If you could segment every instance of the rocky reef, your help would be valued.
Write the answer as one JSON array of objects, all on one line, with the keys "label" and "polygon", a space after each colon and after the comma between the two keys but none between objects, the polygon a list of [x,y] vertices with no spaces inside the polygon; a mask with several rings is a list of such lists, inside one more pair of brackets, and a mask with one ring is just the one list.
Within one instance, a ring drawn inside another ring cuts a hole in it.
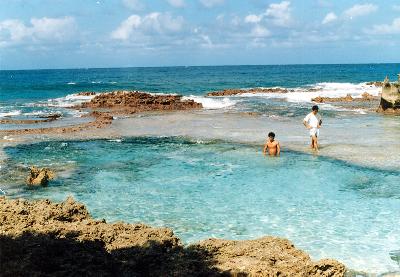
[{"label": "rocky reef", "polygon": [[97,95],[88,102],[82,104],[75,108],[84,108],[97,109],[101,108],[110,110],[114,113],[132,114],[135,113],[149,111],[164,111],[198,109],[202,108],[202,104],[191,100],[182,100],[182,95],[160,95],[152,94],[136,91],[115,91],[115,92],[99,94]]},{"label": "rocky reef", "polygon": [[283,88],[275,87],[277,88],[261,88],[241,89],[225,89],[220,91],[216,91],[207,93],[207,96],[230,96],[244,94],[248,93],[252,94],[263,93],[287,93],[288,91],[287,89]]},{"label": "rocky reef", "polygon": [[294,247],[289,240],[272,237],[264,237],[256,240],[238,241],[211,239],[187,246],[183,245],[169,228],[153,228],[142,224],[108,223],[103,220],[96,220],[91,217],[85,206],[69,198],[61,203],[53,203],[48,200],[31,201],[21,200],[11,200],[1,196],[0,201],[0,263],[2,276],[25,276],[28,271],[30,276],[300,276],[328,276],[332,277],[345,276],[345,265],[333,260],[322,260],[314,263],[305,252]]},{"label": "rocky reef", "polygon": [[[44,134],[52,133],[54,134],[78,132],[83,131],[88,129],[101,128],[105,127],[111,124],[115,115],[128,115],[141,112],[156,111],[173,111],[184,110],[201,109],[203,105],[192,100],[183,100],[181,95],[167,95],[153,94],[135,91],[117,91],[98,94],[90,91],[76,94],[82,96],[95,96],[90,100],[70,109],[83,110],[90,112],[84,116],[94,118],[89,122],[70,126],[58,127],[24,128],[5,130],[0,130],[0,135],[21,135]],[[12,120],[10,119],[0,120],[0,124],[35,124],[49,122],[59,119],[60,115],[54,114],[40,120]]]},{"label": "rocky reef", "polygon": [[397,83],[390,83],[389,79],[390,78],[386,77],[382,85],[382,93],[380,103],[378,110],[378,112],[386,113],[391,114],[400,114],[400,74],[398,74],[398,79]]}]

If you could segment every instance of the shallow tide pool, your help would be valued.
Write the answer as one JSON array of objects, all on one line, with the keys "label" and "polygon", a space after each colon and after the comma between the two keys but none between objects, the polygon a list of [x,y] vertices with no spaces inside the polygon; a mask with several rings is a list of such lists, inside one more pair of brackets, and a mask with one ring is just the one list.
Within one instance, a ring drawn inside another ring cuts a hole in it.
[{"label": "shallow tide pool", "polygon": [[[94,217],[113,221],[142,222],[150,225],[171,227],[178,236],[188,243],[211,237],[234,239],[246,239],[269,235],[285,237],[293,241],[296,246],[308,252],[314,259],[333,258],[340,260],[352,269],[376,273],[399,270],[397,263],[390,258],[389,252],[400,250],[400,172],[360,167],[327,158],[293,152],[284,152],[280,158],[262,157],[260,146],[236,144],[220,141],[195,141],[182,138],[132,138],[119,140],[55,141],[5,148],[8,158],[7,163],[0,170],[3,177],[0,186],[11,197],[23,197],[32,199],[45,198],[60,201],[71,195],[86,204]],[[29,165],[44,166],[55,169],[59,177],[46,188],[30,189],[23,184]]]}]

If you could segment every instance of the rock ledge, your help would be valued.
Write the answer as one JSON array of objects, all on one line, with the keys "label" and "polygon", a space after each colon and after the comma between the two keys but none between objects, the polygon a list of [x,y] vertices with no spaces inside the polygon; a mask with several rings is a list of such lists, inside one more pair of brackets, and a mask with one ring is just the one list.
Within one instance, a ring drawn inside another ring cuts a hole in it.
[{"label": "rock ledge", "polygon": [[142,224],[108,223],[103,220],[96,220],[91,217],[85,206],[69,198],[61,203],[53,203],[48,200],[31,201],[21,200],[11,200],[0,196],[0,257],[1,271],[4,276],[21,276],[28,272],[32,276],[151,276],[321,276],[339,277],[345,275],[345,265],[333,260],[322,260],[314,263],[305,252],[295,248],[291,242],[285,239],[269,237],[246,241],[233,241],[217,239],[210,239],[185,247],[169,228],[153,228]]}]

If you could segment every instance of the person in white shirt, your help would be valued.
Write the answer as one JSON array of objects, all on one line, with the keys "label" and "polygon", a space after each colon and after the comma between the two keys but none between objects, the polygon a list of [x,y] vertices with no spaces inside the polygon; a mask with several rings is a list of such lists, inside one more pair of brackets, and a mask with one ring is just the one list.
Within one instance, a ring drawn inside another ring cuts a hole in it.
[{"label": "person in white shirt", "polygon": [[309,131],[311,139],[311,148],[314,150],[318,151],[318,142],[319,130],[321,126],[322,122],[321,118],[317,115],[319,109],[317,105],[312,106],[312,112],[310,113],[304,118],[303,123]]}]

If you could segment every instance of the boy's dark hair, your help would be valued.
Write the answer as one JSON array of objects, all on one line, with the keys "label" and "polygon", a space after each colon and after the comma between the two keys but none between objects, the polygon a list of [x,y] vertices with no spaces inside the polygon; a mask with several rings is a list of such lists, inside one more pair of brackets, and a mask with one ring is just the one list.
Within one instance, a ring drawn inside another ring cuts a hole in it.
[{"label": "boy's dark hair", "polygon": [[312,106],[312,111],[316,111],[314,110],[318,111],[319,109],[317,105],[313,105],[315,106]]},{"label": "boy's dark hair", "polygon": [[268,134],[268,138],[269,137],[275,138],[275,133],[273,132],[269,132]]}]

